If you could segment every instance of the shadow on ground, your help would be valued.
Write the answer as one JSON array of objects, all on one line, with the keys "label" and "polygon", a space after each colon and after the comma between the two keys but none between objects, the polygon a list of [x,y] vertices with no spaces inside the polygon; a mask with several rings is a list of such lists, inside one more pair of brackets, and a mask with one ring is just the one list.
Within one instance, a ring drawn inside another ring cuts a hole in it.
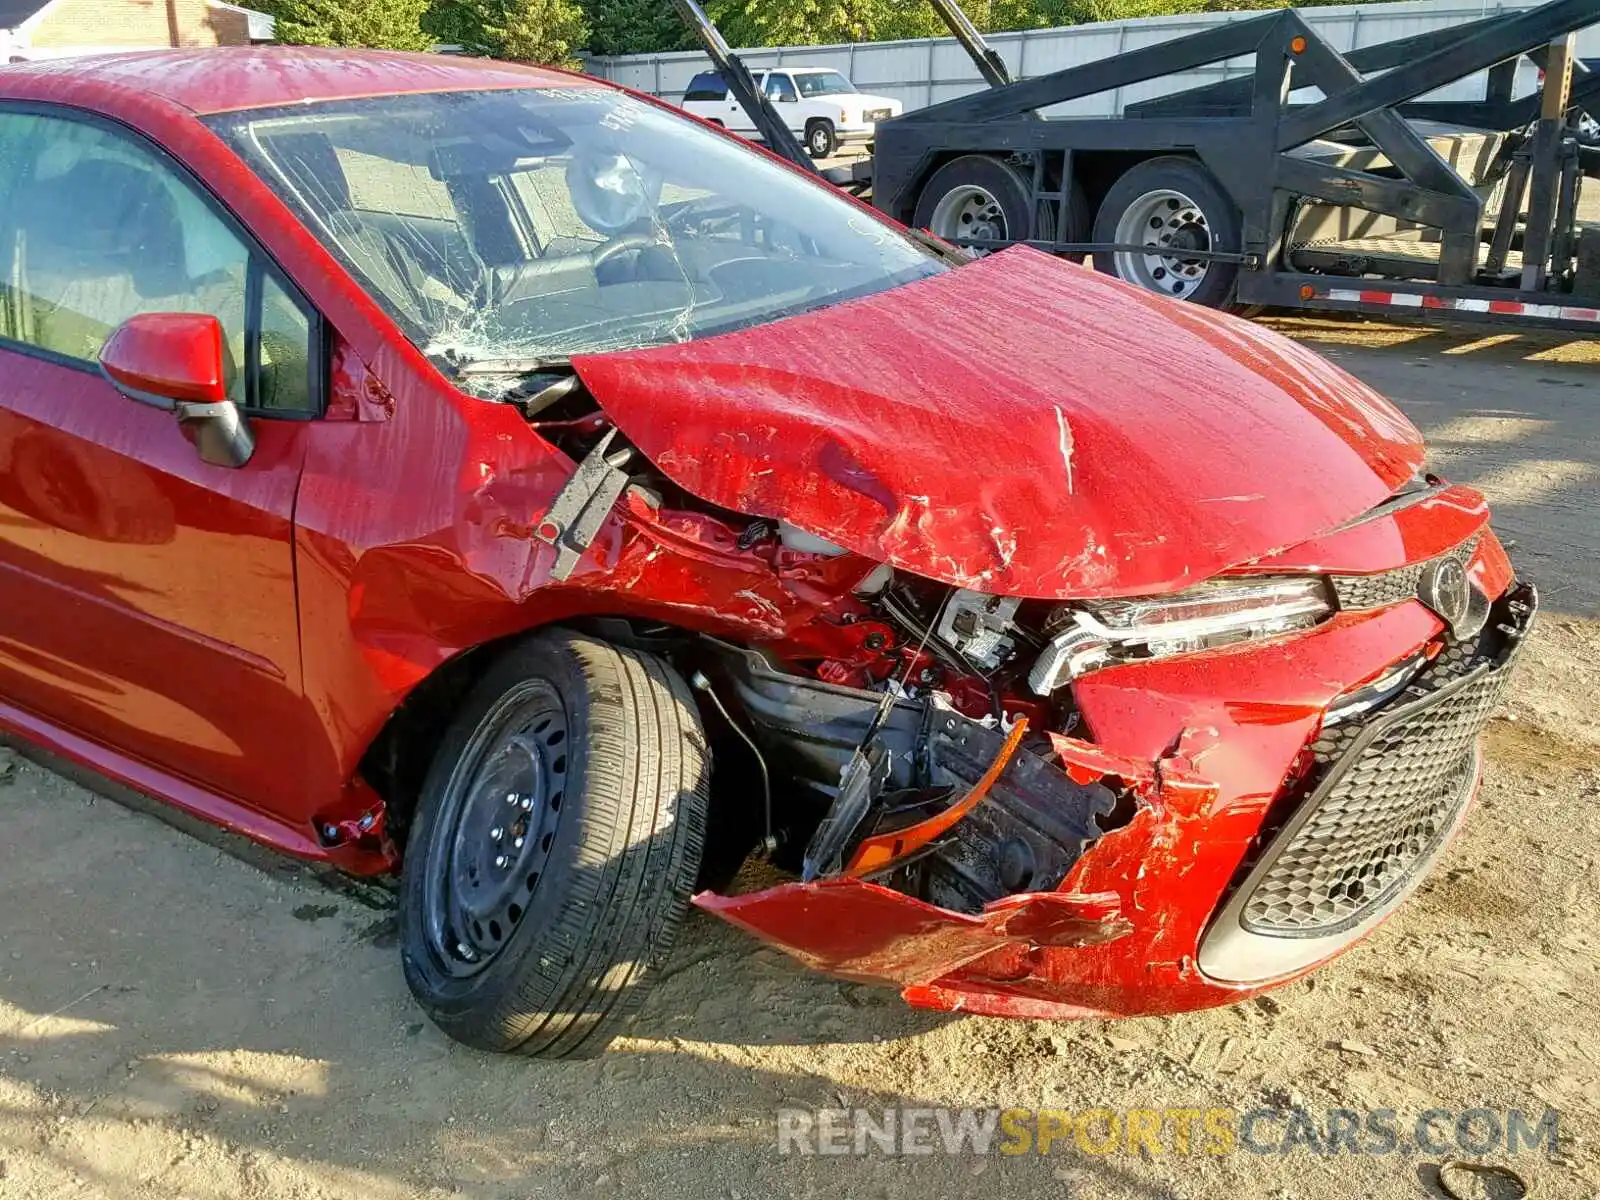
[{"label": "shadow on ground", "polygon": [[[598,1059],[564,1064],[478,1054],[445,1040],[411,1003],[399,976],[392,917],[382,898],[342,896],[281,871],[267,875],[148,816],[96,798],[27,762],[0,789],[0,911],[39,915],[26,926],[8,922],[0,958],[0,1159],[11,1183],[81,1180],[98,1194],[215,1197],[323,1189],[375,1197],[454,1192],[483,1198],[616,1191],[700,1197],[837,1194],[839,1160],[778,1156],[774,1139],[777,1108],[954,1104],[956,1095],[913,1097],[891,1087],[850,1086],[816,1070],[817,1055],[864,1042],[902,1043],[914,1055],[918,1037],[943,1019],[908,1011],[894,994],[812,976],[708,917],[694,916],[632,1036]],[[852,1195],[946,1194],[976,1168],[1016,1195],[1065,1194],[1062,1158],[886,1158],[880,1154],[851,1164]],[[1111,1161],[1075,1157],[1070,1165],[1092,1193],[1163,1199],[1171,1193]],[[1037,1055],[1056,1053],[1041,1037]]]}]

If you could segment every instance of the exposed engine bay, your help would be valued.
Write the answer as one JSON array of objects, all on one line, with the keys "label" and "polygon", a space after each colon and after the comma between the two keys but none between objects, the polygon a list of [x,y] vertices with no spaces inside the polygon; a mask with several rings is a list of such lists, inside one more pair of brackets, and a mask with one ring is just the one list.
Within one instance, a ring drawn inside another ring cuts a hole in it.
[{"label": "exposed engine bay", "polygon": [[721,736],[719,773],[742,758],[749,770],[732,769],[764,796],[760,821],[737,850],[755,848],[808,881],[836,876],[871,879],[954,912],[976,913],[1005,896],[1056,888],[1089,844],[1129,820],[1135,805],[1130,785],[1111,770],[1070,770],[1059,749],[1080,723],[1070,683],[1099,668],[1310,628],[1334,611],[1326,580],[1313,576],[1246,576],[1157,598],[1076,604],[995,595],[934,581],[866,559],[783,521],[734,513],[687,494],[631,447],[564,362],[540,362],[496,397],[519,408],[538,431],[580,463],[534,534],[556,548],[555,577],[571,574],[619,502],[670,526],[691,521],[702,554],[708,543],[783,582],[779,589],[741,591],[769,620],[771,633],[742,643],[710,635],[687,638],[681,630],[604,628],[607,638],[636,640],[671,658],[698,688]]}]

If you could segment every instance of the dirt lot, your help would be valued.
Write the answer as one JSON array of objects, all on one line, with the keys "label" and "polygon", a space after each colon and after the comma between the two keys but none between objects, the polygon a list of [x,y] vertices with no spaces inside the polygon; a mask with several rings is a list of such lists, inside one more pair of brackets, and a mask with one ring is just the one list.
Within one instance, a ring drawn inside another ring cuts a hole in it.
[{"label": "dirt lot", "polygon": [[1387,1198],[1437,1195],[1429,1157],[1087,1155],[1062,1145],[1051,1157],[795,1158],[774,1152],[777,1106],[902,1105],[1389,1108],[1559,1108],[1563,1139],[1556,1162],[1526,1153],[1514,1160],[1540,1198],[1600,1194],[1600,1003],[1600,685],[1600,354],[1594,346],[1300,321],[1280,323],[1395,397],[1430,435],[1438,468],[1489,492],[1521,568],[1541,583],[1547,608],[1506,714],[1494,723],[1484,804],[1425,890],[1372,939],[1309,981],[1233,1010],[1109,1025],[942,1019],[908,1012],[893,995],[810,976],[704,916],[692,919],[634,1037],[597,1061],[567,1065],[489,1058],[447,1043],[410,1003],[399,974],[390,913],[267,859],[263,869],[15,758],[0,768],[0,1196],[189,1197],[610,1196],[725,1198],[782,1196]]}]

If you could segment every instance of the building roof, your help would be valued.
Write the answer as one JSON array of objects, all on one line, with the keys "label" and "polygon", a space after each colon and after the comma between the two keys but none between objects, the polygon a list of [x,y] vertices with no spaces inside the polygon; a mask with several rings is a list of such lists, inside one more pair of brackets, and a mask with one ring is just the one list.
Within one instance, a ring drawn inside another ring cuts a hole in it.
[{"label": "building roof", "polygon": [[275,36],[276,18],[264,12],[219,0],[208,0],[208,7],[228,11],[245,16],[247,20],[249,36],[253,42],[271,41]]},{"label": "building roof", "polygon": [[[0,0],[0,30],[15,29],[42,13],[55,0]],[[213,8],[225,9],[239,13],[247,18],[251,38],[258,41],[271,40],[274,35],[275,19],[267,13],[219,0],[208,0],[208,5]]]},{"label": "building roof", "polygon": [[22,25],[49,5],[52,0],[0,0],[0,29],[12,29]]},{"label": "building roof", "polygon": [[298,102],[343,99],[392,94],[532,87],[602,86],[599,82],[565,72],[484,59],[381,51],[271,46],[162,50],[97,55],[15,64],[0,71],[0,93],[30,94],[43,85],[52,98],[68,103],[91,96],[108,101],[117,92],[152,95],[202,115]]}]

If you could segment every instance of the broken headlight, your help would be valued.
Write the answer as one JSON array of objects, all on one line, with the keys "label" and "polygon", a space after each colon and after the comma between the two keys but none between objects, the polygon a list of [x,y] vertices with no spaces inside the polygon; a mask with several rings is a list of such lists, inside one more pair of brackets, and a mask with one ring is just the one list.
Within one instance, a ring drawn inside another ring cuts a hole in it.
[{"label": "broken headlight", "polygon": [[1169,656],[1279,635],[1315,625],[1333,611],[1324,581],[1315,577],[1248,577],[1216,580],[1167,596],[1086,602],[1062,607],[1052,614],[1050,625],[1056,632],[1030,672],[1029,685],[1042,696],[1089,671],[1115,663]]}]

